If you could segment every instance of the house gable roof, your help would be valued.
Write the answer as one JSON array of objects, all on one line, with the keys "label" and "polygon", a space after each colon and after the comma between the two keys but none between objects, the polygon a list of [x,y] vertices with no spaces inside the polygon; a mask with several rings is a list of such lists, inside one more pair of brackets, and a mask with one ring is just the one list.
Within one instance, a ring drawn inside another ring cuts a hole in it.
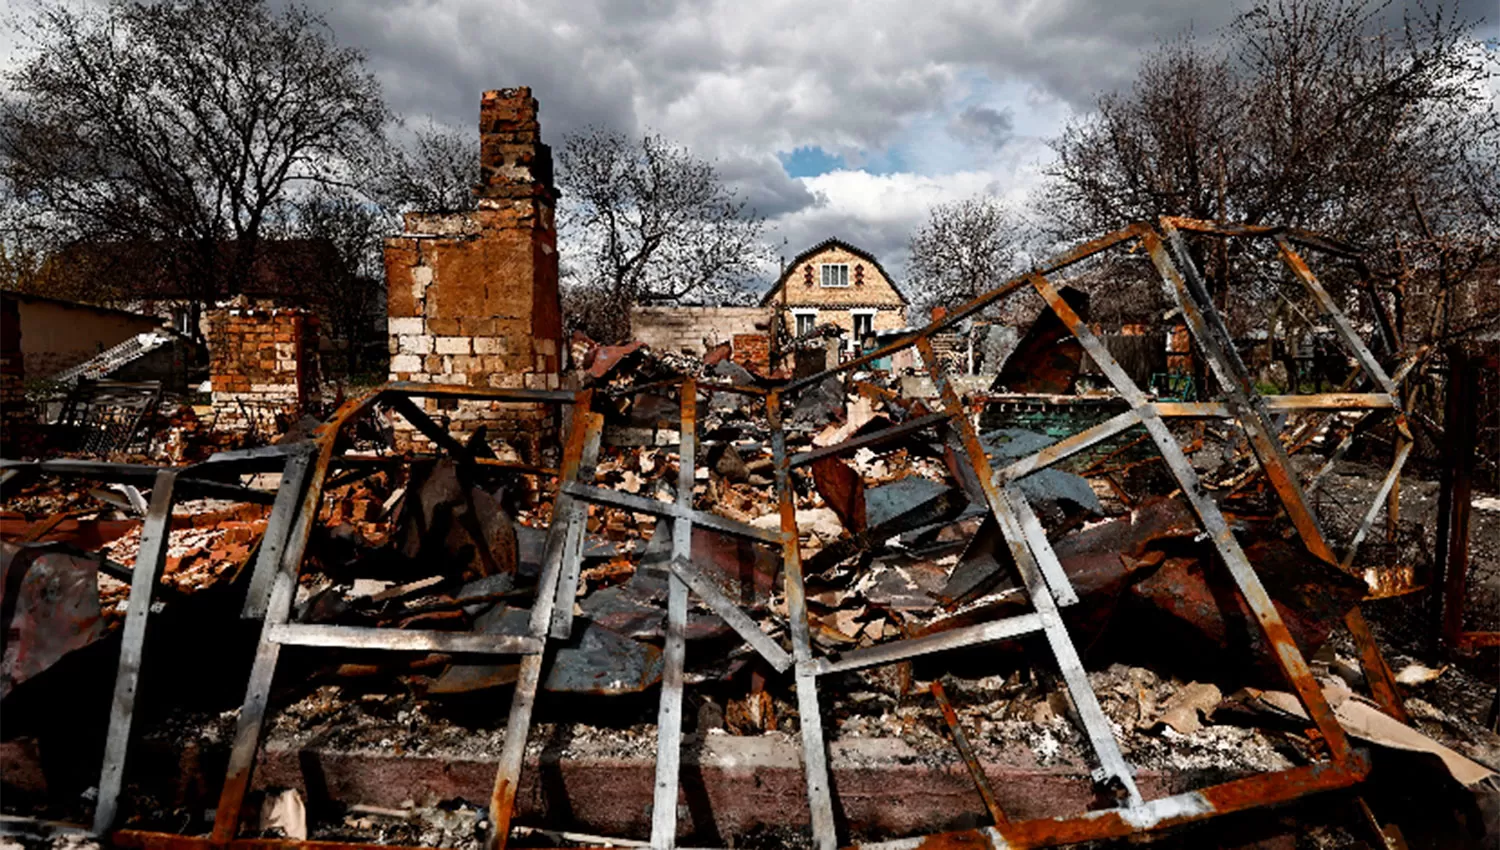
[{"label": "house gable roof", "polygon": [[830,237],[800,253],[787,264],[777,281],[760,300],[760,306],[768,306],[775,297],[780,292],[794,270],[812,257],[830,248],[840,248],[871,263],[890,285],[900,299],[902,304],[909,306],[910,301],[895,281],[894,277],[887,272],[875,256],[869,252],[837,237]]}]

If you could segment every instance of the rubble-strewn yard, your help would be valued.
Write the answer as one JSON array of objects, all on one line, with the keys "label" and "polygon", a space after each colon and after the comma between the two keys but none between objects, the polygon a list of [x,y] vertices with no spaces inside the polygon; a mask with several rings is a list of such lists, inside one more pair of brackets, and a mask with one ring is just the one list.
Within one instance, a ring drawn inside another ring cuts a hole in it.
[{"label": "rubble-strewn yard", "polygon": [[[1366,847],[1375,831],[1420,846],[1480,846],[1492,837],[1500,760],[1493,648],[1461,653],[1439,643],[1435,527],[1452,517],[1451,487],[1432,480],[1442,458],[1412,461],[1406,421],[1361,422],[1398,402],[1385,393],[1269,393],[1217,384],[1218,396],[1150,395],[1078,317],[1086,297],[1037,287],[1052,303],[985,375],[946,374],[977,325],[943,320],[921,331],[918,347],[933,367],[897,372],[875,354],[852,361],[834,328],[772,337],[779,363],[739,360],[727,342],[702,356],[574,339],[566,387],[516,389],[393,383],[263,447],[166,432],[185,464],[162,471],[147,456],[6,461],[6,705],[7,813],[80,821],[113,811],[123,833],[235,834],[460,848],[491,846],[497,821],[517,845],[569,846],[669,830],[690,844],[822,846],[939,833],[959,843],[999,835],[1021,847],[1110,838],[1179,823],[1164,841],[1221,843],[1271,803],[1287,804],[1255,825],[1310,847]],[[1484,494],[1472,497],[1466,628],[1494,629],[1500,514]],[[1217,330],[1196,324],[1212,369],[1231,374]],[[98,754],[110,728],[114,777],[99,781]],[[521,411],[491,423],[464,415]],[[661,800],[684,800],[664,823]]]}]

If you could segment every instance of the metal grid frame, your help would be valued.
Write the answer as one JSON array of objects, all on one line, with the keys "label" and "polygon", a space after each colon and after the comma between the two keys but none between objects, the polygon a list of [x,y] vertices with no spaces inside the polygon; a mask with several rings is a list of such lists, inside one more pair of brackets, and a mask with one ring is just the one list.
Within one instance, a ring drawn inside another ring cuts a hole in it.
[{"label": "metal grid frame", "polygon": [[[797,666],[805,761],[815,843],[822,850],[837,846],[821,731],[816,720],[815,676],[819,670],[864,666],[810,659],[788,469],[779,417],[783,396],[916,345],[941,393],[949,426],[955,428],[1033,601],[1035,612],[935,636],[897,641],[860,651],[875,664],[896,661],[923,652],[975,644],[1039,629],[1046,633],[1099,761],[1095,780],[1116,783],[1126,795],[1126,805],[1073,817],[998,823],[989,828],[883,843],[890,848],[955,844],[1001,848],[1046,846],[1112,837],[1187,822],[1353,784],[1365,776],[1369,763],[1351,746],[1254,569],[1217,506],[1202,489],[1196,472],[1163,419],[1170,415],[1227,417],[1242,426],[1260,463],[1309,552],[1337,568],[1349,562],[1389,493],[1411,448],[1395,383],[1365,346],[1292,245],[1348,256],[1354,252],[1313,234],[1277,228],[1251,228],[1165,218],[1156,226],[1142,222],[1092,241],[965,304],[920,331],[839,366],[792,382],[769,397],[784,529],[787,534],[787,594]],[[1032,523],[1013,481],[1137,425],[1144,428],[1168,465],[1276,654],[1276,660],[1327,746],[1330,760],[1150,801],[1142,801],[1079,664],[1068,633],[1057,618],[1057,599],[1072,591],[1044,566],[1057,560],[1040,526]],[[1310,291],[1380,393],[1297,396],[1280,400],[1280,407],[1337,410],[1390,409],[1405,443],[1343,561],[1335,557],[1288,461],[1263,399],[1255,390],[1184,246],[1179,228],[1222,237],[1273,238],[1288,269]],[[1130,410],[994,472],[966,410],[944,375],[930,338],[1028,285],[1034,288],[1090,355]],[[1149,253],[1169,298],[1180,307],[1199,352],[1207,359],[1227,397],[1224,403],[1158,405],[1145,395],[1046,277],[1105,250],[1136,242]],[[1362,661],[1376,698],[1389,713],[1403,715],[1398,693],[1357,607],[1345,621],[1361,647]],[[877,433],[859,443],[864,446],[884,436]],[[821,457],[843,453],[819,449]]]},{"label": "metal grid frame", "polygon": [[[1096,781],[1117,786],[1125,805],[1069,817],[1010,822],[993,806],[994,827],[884,843],[887,848],[935,845],[1035,847],[1122,836],[1287,800],[1356,783],[1369,771],[1366,757],[1350,745],[1252,566],[1166,424],[1168,417],[1220,417],[1238,422],[1309,552],[1335,566],[1348,565],[1385,500],[1394,511],[1397,478],[1411,447],[1396,384],[1369,352],[1293,246],[1351,258],[1352,249],[1302,231],[1165,219],[1156,224],[1139,223],[1096,239],[967,303],[926,328],[836,367],[768,391],[683,379],[631,388],[678,387],[682,421],[676,501],[668,503],[590,485],[604,417],[592,412],[593,391],[488,391],[420,384],[391,384],[346,405],[316,434],[315,452],[289,456],[287,472],[294,484],[278,493],[244,614],[266,618],[211,838],[128,831],[115,834],[118,844],[143,847],[231,846],[350,846],[326,843],[243,840],[234,834],[258,746],[275,660],[282,644],[506,653],[523,657],[491,803],[491,847],[505,846],[547,640],[570,634],[587,502],[653,514],[672,521],[671,574],[651,845],[669,849],[675,841],[681,730],[683,634],[689,591],[697,594],[777,670],[794,672],[814,841],[821,850],[838,846],[817,682],[824,675],[1037,632],[1046,635],[1099,760]],[[1149,801],[1142,798],[1104,718],[1057,608],[1077,600],[1038,521],[1015,484],[1020,478],[1139,425],[1163,456],[1244,597],[1327,748],[1329,760]],[[290,625],[286,621],[298,571],[342,429],[377,400],[390,404],[439,447],[461,461],[503,466],[560,479],[535,603],[526,635],[485,636]],[[791,470],[817,460],[937,426],[955,429],[1032,600],[1033,612],[939,634],[896,641],[831,657],[815,657],[810,643]],[[1130,410],[997,470],[992,467],[968,413],[932,349],[931,337],[1029,285],[1038,292],[1094,359]],[[1254,391],[1182,243],[1181,230],[1225,237],[1274,239],[1283,260],[1338,328],[1378,392],[1264,398]],[[1224,403],[1154,403],[1130,378],[1045,277],[1099,253],[1136,242],[1150,254],[1169,297],[1181,307],[1193,337],[1227,394]],[[1292,472],[1269,417],[1270,410],[1390,410],[1404,440],[1385,482],[1342,559],[1335,556],[1306,501],[1306,491]],[[941,393],[943,410],[834,446],[791,456],[782,419],[787,399],[800,390],[913,345],[921,352]],[[743,392],[764,397],[771,433],[780,531],[759,529],[692,508],[697,396],[700,390]],[[556,471],[477,459],[409,400],[415,395],[572,405],[573,414],[561,467]],[[694,567],[690,535],[695,524],[782,548],[791,653],[787,652]],[[1399,697],[1357,608],[1349,617],[1373,691],[1387,711],[1400,713]],[[185,473],[163,469],[164,493]]]},{"label": "metal grid frame", "polygon": [[[152,600],[166,563],[173,507],[183,492],[265,503],[269,493],[223,482],[222,478],[248,472],[281,471],[284,477],[296,478],[298,465],[304,466],[310,445],[300,444],[263,450],[222,453],[201,464],[178,468],[68,460],[32,462],[0,461],[4,483],[39,475],[76,476],[151,484],[151,497],[142,525],[141,537],[127,598],[127,607],[94,815],[90,829],[54,825],[53,829],[74,830],[100,836],[108,833],[116,818],[122,788]],[[286,521],[273,510],[261,549],[263,560]]]}]

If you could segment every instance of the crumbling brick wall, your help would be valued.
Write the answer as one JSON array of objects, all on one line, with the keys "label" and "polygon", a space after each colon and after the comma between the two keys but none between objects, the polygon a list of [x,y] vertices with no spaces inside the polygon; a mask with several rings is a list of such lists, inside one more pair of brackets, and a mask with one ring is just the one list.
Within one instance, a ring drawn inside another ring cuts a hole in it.
[{"label": "crumbling brick wall", "polygon": [[29,410],[25,397],[24,384],[25,366],[21,343],[21,327],[18,302],[11,298],[0,298],[0,426],[8,427],[29,419]]},{"label": "crumbling brick wall", "polygon": [[[536,101],[525,87],[485,92],[480,105],[481,181],[475,188],[480,207],[472,212],[415,212],[405,217],[403,234],[386,240],[385,261],[388,285],[388,325],[391,380],[475,387],[553,389],[560,387],[561,319],[554,211],[556,201],[550,148],[541,143]],[[555,406],[427,398],[424,409],[461,436],[482,426],[535,461],[556,438]],[[396,436],[402,446],[426,445],[427,439],[402,422]]]},{"label": "crumbling brick wall", "polygon": [[768,333],[734,334],[732,341],[732,361],[754,372],[762,374],[769,374],[771,370],[770,359],[770,342]]},{"label": "crumbling brick wall", "polygon": [[702,356],[709,348],[744,335],[766,335],[773,312],[767,307],[723,306],[638,306],[631,309],[632,338],[645,343],[656,351],[685,352]]},{"label": "crumbling brick wall", "polygon": [[207,314],[211,361],[210,376],[216,427],[232,429],[262,427],[276,414],[294,415],[303,410],[317,386],[318,374],[316,360],[318,319],[304,309],[257,304],[243,297],[217,306]]}]

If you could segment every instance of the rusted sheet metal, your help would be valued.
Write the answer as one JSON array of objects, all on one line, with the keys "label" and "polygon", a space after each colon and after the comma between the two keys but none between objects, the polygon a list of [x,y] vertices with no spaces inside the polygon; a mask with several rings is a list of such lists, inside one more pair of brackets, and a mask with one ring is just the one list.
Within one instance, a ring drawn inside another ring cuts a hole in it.
[{"label": "rusted sheet metal", "polygon": [[590,377],[599,380],[607,377],[632,355],[647,347],[641,341],[634,341],[627,344],[616,346],[598,346],[592,350],[585,367]]},{"label": "rusted sheet metal", "polygon": [[984,771],[969,742],[954,708],[948,698],[940,681],[934,680],[929,689],[936,700],[953,737],[955,745],[966,765],[993,823],[998,825],[1008,823],[1008,819],[998,803]]},{"label": "rusted sheet metal", "polygon": [[[1179,649],[1174,653],[1183,665],[1195,662],[1203,669],[1259,670],[1261,680],[1276,684],[1283,680],[1270,643],[1255,625],[1255,614],[1240,594],[1234,592],[1232,578],[1216,563],[1188,557],[1168,557],[1153,574],[1131,586],[1130,596],[1149,603],[1153,610],[1172,617],[1174,622],[1148,616],[1140,620],[1142,633],[1150,633],[1153,640],[1166,640]],[[1314,653],[1366,593],[1364,582],[1308,556],[1298,545],[1267,534],[1257,535],[1243,547],[1274,602],[1279,616],[1304,656]]]},{"label": "rusted sheet metal", "polygon": [[69,553],[55,544],[31,544],[0,543],[0,635],[4,636],[3,658],[0,662],[0,698],[4,698],[16,686],[45,671],[69,653],[93,643],[105,634],[99,601],[96,561]]},{"label": "rusted sheet metal", "polygon": [[816,488],[826,504],[839,518],[844,527],[852,533],[858,533],[866,530],[866,506],[864,481],[857,472],[837,457],[826,457],[812,464],[812,473]]},{"label": "rusted sheet metal", "polygon": [[[991,392],[1071,394],[1084,360],[1083,348],[1053,311],[1044,308],[1028,328],[1000,369],[990,388]],[[1086,322],[1089,311],[1088,294],[1078,289],[1064,288],[1061,294]]]}]

